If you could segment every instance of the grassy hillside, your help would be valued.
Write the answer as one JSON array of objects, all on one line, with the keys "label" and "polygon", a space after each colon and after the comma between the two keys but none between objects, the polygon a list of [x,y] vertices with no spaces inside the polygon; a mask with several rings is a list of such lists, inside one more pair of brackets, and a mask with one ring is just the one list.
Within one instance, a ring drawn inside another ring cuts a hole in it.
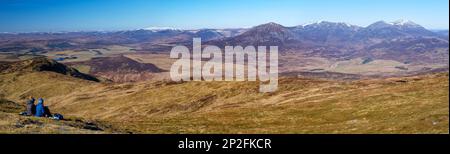
[{"label": "grassy hillside", "polygon": [[16,102],[24,102],[27,96],[44,97],[51,109],[66,116],[77,117],[82,117],[86,119],[106,121],[116,127],[129,130],[136,133],[449,133],[449,108],[448,73],[444,73],[411,77],[352,81],[333,81],[297,78],[281,78],[278,92],[270,94],[258,93],[258,82],[191,82],[179,83],[160,81],[153,81],[123,84],[101,83],[83,80],[51,72],[29,72],[27,73],[0,74],[0,95]]},{"label": "grassy hillside", "polygon": [[106,123],[102,122],[89,120],[85,120],[78,118],[71,117],[67,117],[63,120],[55,120],[47,118],[41,118],[29,116],[20,116],[18,113],[25,110],[25,106],[19,104],[2,98],[0,98],[0,134],[7,133],[34,133],[58,134],[65,133],[63,134],[74,133],[92,134],[115,133],[126,133],[126,131],[117,129]]}]

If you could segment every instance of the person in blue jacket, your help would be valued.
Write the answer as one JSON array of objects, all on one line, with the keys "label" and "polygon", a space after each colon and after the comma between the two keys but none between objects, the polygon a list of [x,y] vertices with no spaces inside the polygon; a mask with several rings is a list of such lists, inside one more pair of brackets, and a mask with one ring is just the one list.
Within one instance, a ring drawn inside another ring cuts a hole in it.
[{"label": "person in blue jacket", "polygon": [[41,98],[38,99],[38,104],[36,105],[36,109],[35,116],[38,117],[52,117],[52,115],[48,107],[46,106],[44,106],[44,100]]},{"label": "person in blue jacket", "polygon": [[44,101],[41,97],[40,99],[39,97],[38,102],[36,106],[36,110],[35,115],[37,117],[43,117],[45,112],[44,106],[43,102],[44,104]]}]

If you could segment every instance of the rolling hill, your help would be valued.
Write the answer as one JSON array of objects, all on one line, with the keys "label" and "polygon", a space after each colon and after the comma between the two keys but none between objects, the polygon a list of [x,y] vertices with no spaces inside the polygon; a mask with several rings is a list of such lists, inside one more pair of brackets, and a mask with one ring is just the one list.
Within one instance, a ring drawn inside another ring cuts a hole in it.
[{"label": "rolling hill", "polygon": [[81,67],[83,66],[87,67],[86,73],[92,74],[112,81],[119,82],[130,82],[146,80],[151,79],[155,73],[160,73],[165,71],[150,63],[140,63],[127,57],[120,55],[121,56],[101,57],[97,57],[92,59],[88,61],[68,63],[70,65]]},{"label": "rolling hill", "polygon": [[[187,82],[149,81],[133,83],[119,83],[97,82],[78,78],[48,70],[25,71],[9,72],[0,74],[0,96],[21,105],[27,96],[43,97],[53,112],[61,113],[68,117],[79,117],[85,119],[103,121],[120,130],[124,129],[134,133],[448,133],[449,109],[448,72],[406,77],[368,79],[347,81],[290,77],[281,77],[278,91],[274,93],[258,93],[258,82]],[[7,122],[4,117],[1,123],[9,126]],[[40,121],[45,124],[54,121]],[[3,131],[10,128],[0,127]]]}]

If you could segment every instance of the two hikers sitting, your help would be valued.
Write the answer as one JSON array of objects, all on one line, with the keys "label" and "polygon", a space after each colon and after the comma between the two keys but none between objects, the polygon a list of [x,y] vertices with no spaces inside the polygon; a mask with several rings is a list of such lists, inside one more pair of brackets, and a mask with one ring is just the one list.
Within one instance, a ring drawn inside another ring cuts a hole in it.
[{"label": "two hikers sitting", "polygon": [[26,104],[26,112],[22,114],[29,116],[44,117],[49,117],[55,119],[62,119],[62,115],[58,114],[52,115],[48,107],[49,106],[44,106],[44,100],[41,98],[38,99],[38,101],[37,105],[34,104],[35,100],[33,97],[30,97]]}]

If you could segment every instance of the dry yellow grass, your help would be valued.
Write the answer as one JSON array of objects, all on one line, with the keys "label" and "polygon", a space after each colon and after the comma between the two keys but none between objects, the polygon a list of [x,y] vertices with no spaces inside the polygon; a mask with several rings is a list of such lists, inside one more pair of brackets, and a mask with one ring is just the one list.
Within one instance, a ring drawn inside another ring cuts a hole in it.
[{"label": "dry yellow grass", "polygon": [[69,125],[74,122],[56,121],[51,119],[45,118],[30,117],[20,116],[15,113],[4,113],[0,112],[0,134],[9,134],[13,133],[18,134],[16,133],[25,134],[96,134],[111,133],[111,132],[99,131],[91,130],[76,127]]},{"label": "dry yellow grass", "polygon": [[2,98],[0,98],[0,134],[9,133],[30,133],[37,134],[35,133],[56,134],[80,133],[87,134],[114,133],[125,133],[127,130],[121,130],[117,129],[106,123],[98,121],[85,120],[78,118],[70,117],[66,117],[62,120],[56,120],[48,118],[41,117],[27,116],[23,116],[19,115],[19,112],[23,112],[25,110],[25,106]]},{"label": "dry yellow grass", "polygon": [[[372,61],[365,63],[363,58],[358,58],[354,59],[336,62],[325,69],[325,70],[332,72],[347,73],[352,74],[375,75],[383,74],[386,75],[394,75],[409,72],[419,71],[424,68],[444,68],[448,66],[444,64],[422,64],[418,65],[410,64],[405,64],[397,61],[391,60],[386,60],[376,59]],[[404,69],[398,69],[400,68],[406,68]]]},{"label": "dry yellow grass", "polygon": [[65,115],[106,121],[118,127],[130,130],[137,133],[449,133],[448,115],[449,109],[448,73],[411,77],[354,81],[350,82],[294,78],[280,78],[279,90],[275,93],[265,94],[258,92],[258,82],[192,82],[176,83],[165,81],[155,81],[120,84],[110,84],[85,81],[47,72],[34,73],[20,75],[14,74],[0,75],[0,94],[9,99],[18,102],[22,102],[25,96],[32,95],[45,98],[48,105],[54,110]]},{"label": "dry yellow grass", "polygon": [[170,70],[171,66],[176,60],[177,59],[171,59],[169,55],[170,54],[127,54],[123,56],[125,56],[138,62],[143,63],[151,63],[157,66],[162,69],[166,70]]}]

